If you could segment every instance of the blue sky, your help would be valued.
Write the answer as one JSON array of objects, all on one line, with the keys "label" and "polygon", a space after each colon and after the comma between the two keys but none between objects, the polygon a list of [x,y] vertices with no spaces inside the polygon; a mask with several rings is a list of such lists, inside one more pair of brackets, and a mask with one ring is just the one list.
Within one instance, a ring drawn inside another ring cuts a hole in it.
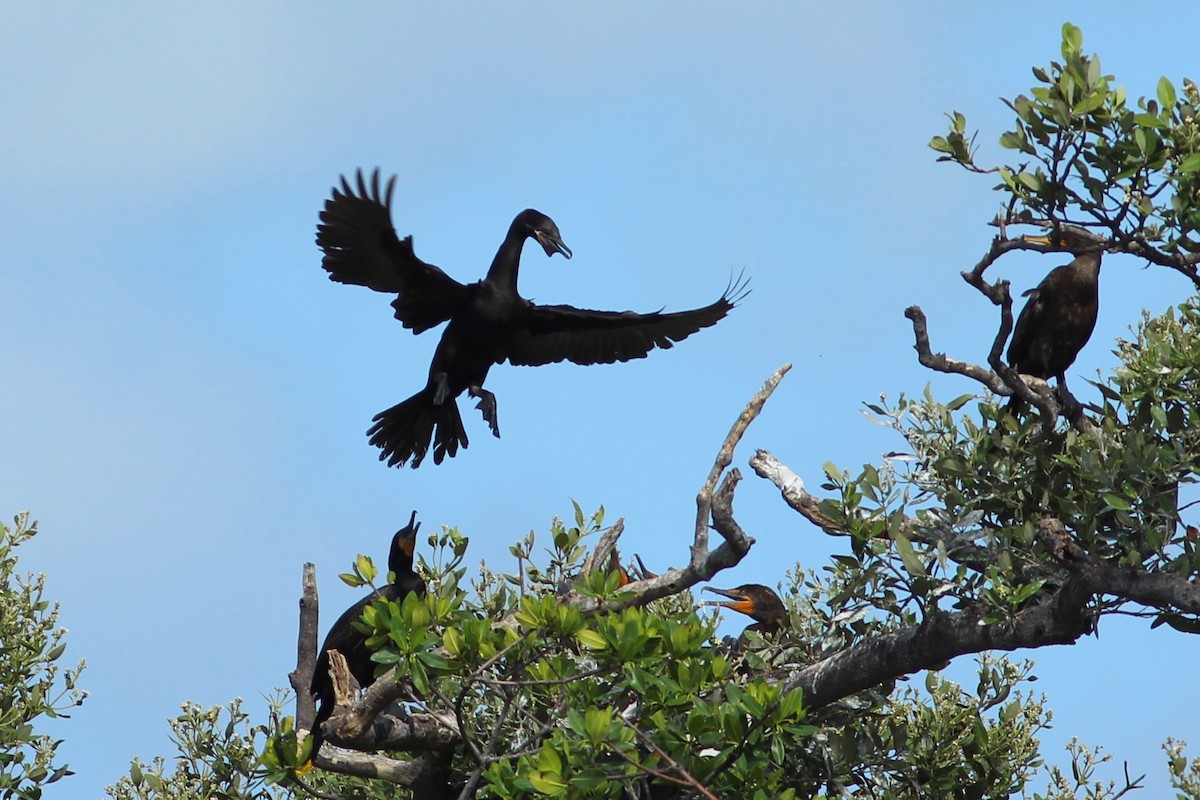
[{"label": "blue sky", "polygon": [[[734,416],[765,377],[784,361],[796,364],[735,457],[746,473],[736,513],[759,544],[723,583],[777,582],[794,562],[818,569],[841,544],[810,528],[744,466],[754,447],[766,447],[815,486],[825,460],[854,468],[901,443],[861,417],[861,402],[933,385],[947,398],[975,387],[919,368],[903,307],[922,304],[937,349],[982,361],[995,327],[994,310],[957,276],[986,249],[998,201],[990,182],[937,163],[926,144],[952,108],[966,113],[988,158],[1009,118],[999,99],[1028,89],[1031,68],[1057,57],[1061,23],[1069,18],[1132,96],[1151,94],[1158,76],[1197,76],[1184,38],[1199,28],[1200,9],[1174,7],[1170,23],[1101,1],[1067,12],[1042,4],[847,4],[450,4],[412,11],[395,4],[125,4],[122,15],[92,3],[0,7],[1,240],[0,370],[6,386],[0,425],[0,514],[31,510],[43,532],[22,554],[24,568],[46,573],[69,630],[69,656],[88,658],[89,702],[55,732],[77,776],[49,789],[47,798],[94,796],[126,770],[129,758],[168,753],[167,720],[185,699],[211,705],[242,695],[254,710],[293,666],[301,563],[316,562],[324,609],[342,609],[359,596],[334,578],[361,551],[378,557],[413,507],[428,529],[450,523],[471,537],[470,559],[505,568],[509,543],[579,504],[627,520],[623,546],[659,568],[686,560],[696,493]],[[744,268],[754,291],[727,319],[667,352],[625,365],[492,370],[503,440],[493,440],[472,408],[463,406],[472,447],[453,461],[406,471],[383,468],[363,436],[372,416],[422,386],[437,333],[414,337],[392,319],[387,296],[327,281],[313,240],[318,212],[339,174],[374,167],[398,175],[394,220],[422,257],[465,282],[482,275],[514,214],[530,205],[554,217],[576,257],[569,262],[527,250],[520,288],[539,302],[646,311],[707,305]],[[1200,744],[1200,723],[1182,681],[1200,654],[1194,637],[1111,620],[1079,645],[1030,653],[1056,716],[1046,756],[1075,734],[1116,754],[1161,797],[1166,783],[1159,743],[1170,734]],[[1157,312],[1190,292],[1183,278],[1114,258],[1106,262],[1098,332],[1071,372],[1074,387],[1112,363],[1111,344],[1147,308]],[[1032,255],[1000,265],[1023,290],[1061,261]]]}]

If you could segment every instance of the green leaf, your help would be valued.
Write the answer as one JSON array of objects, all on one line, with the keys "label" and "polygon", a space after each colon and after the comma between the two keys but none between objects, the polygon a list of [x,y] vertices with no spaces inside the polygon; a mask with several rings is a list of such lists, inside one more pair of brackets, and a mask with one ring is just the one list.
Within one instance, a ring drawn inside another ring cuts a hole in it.
[{"label": "green leaf", "polygon": [[1062,35],[1063,39],[1062,48],[1062,56],[1069,59],[1071,55],[1079,53],[1082,47],[1083,36],[1080,28],[1066,21],[1062,27]]},{"label": "green leaf", "polygon": [[946,404],[946,409],[952,412],[961,408],[968,402],[976,396],[972,393],[968,393],[959,396]]},{"label": "green leaf", "polygon": [[1025,143],[1025,137],[1015,131],[1007,131],[1001,135],[999,142],[1001,146],[1007,149],[1020,150],[1024,149]]},{"label": "green leaf", "polygon": [[1126,499],[1118,495],[1110,493],[1104,493],[1102,497],[1109,507],[1115,510],[1124,511],[1130,510],[1132,506]]},{"label": "green leaf", "polygon": [[[1098,86],[1101,81],[1101,64],[1098,56],[1094,56],[1088,59],[1087,80],[1089,88]],[[1103,98],[1104,94],[1099,94],[1099,98]]]},{"label": "green leaf", "polygon": [[539,751],[537,762],[541,770],[560,776],[563,768],[563,762],[558,752],[552,747],[544,747]]},{"label": "green leaf", "polygon": [[369,557],[360,553],[356,559],[355,566],[356,572],[368,583],[372,582],[378,576],[378,571]]},{"label": "green leaf", "polygon": [[356,588],[365,585],[365,582],[358,576],[352,573],[341,573],[337,576],[346,584]]},{"label": "green leaf", "polygon": [[915,552],[909,539],[898,530],[891,533],[891,537],[896,546],[899,555],[906,570],[915,577],[927,577],[927,571]]},{"label": "green leaf", "polygon": [[549,773],[545,772],[534,772],[529,775],[528,778],[534,789],[540,794],[553,797],[562,795],[566,792],[567,784],[562,778],[560,774]]},{"label": "green leaf", "polygon": [[1194,153],[1184,158],[1177,169],[1179,172],[1190,173],[1200,171],[1200,153]]},{"label": "green leaf", "polygon": [[585,716],[585,728],[588,735],[593,742],[598,743],[605,739],[613,721],[611,711],[604,709],[588,709]]},{"label": "green leaf", "polygon": [[1169,112],[1176,105],[1177,97],[1175,89],[1169,79],[1164,76],[1158,80],[1156,93],[1159,101],[1163,108],[1164,112]]},{"label": "green leaf", "polygon": [[418,653],[417,657],[423,664],[431,669],[439,671],[448,671],[451,666],[451,662],[437,652],[428,651]]}]

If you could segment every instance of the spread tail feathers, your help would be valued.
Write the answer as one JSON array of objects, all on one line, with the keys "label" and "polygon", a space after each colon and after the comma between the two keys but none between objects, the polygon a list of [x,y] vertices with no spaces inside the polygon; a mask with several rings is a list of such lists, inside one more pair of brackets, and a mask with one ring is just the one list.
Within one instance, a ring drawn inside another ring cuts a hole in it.
[{"label": "spread tail feathers", "polygon": [[367,432],[371,444],[380,448],[380,460],[386,460],[389,466],[402,466],[409,461],[414,469],[418,467],[433,442],[433,459],[435,464],[440,464],[446,456],[454,457],[460,445],[465,449],[468,445],[468,440],[455,398],[449,398],[441,405],[434,405],[432,391],[426,388],[404,401],[378,414],[373,418],[374,424]]}]

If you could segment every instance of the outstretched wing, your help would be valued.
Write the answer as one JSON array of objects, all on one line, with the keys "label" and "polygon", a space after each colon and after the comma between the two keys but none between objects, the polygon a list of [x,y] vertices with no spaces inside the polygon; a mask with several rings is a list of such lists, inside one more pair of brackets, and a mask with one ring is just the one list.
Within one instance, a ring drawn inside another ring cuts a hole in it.
[{"label": "outstretched wing", "polygon": [[392,177],[381,192],[378,169],[372,172],[369,183],[358,169],[354,188],[343,176],[340,188],[335,187],[320,216],[316,241],[324,252],[322,265],[333,281],[364,286],[380,292],[395,293],[399,296],[393,303],[396,317],[407,327],[419,333],[448,319],[464,294],[464,286],[447,275],[440,269],[415,257],[411,237],[399,239],[392,225],[390,204],[396,178]]},{"label": "outstretched wing", "polygon": [[530,305],[526,320],[512,340],[507,357],[513,365],[535,366],[566,360],[583,365],[624,361],[645,357],[654,348],[668,349],[697,331],[715,324],[749,293],[741,278],[731,284],[717,301],[705,307],[681,312],[641,314],[629,311],[621,312],[585,310],[564,305],[552,306]]}]

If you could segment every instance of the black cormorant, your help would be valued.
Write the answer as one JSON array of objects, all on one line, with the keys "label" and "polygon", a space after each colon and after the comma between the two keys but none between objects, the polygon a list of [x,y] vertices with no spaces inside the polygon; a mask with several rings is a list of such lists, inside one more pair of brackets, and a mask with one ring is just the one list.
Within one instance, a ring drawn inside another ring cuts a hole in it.
[{"label": "black cormorant", "polygon": [[423,597],[427,587],[413,568],[413,556],[416,538],[420,523],[416,522],[416,511],[413,511],[408,525],[397,532],[393,537],[388,557],[388,569],[392,574],[390,582],[358,601],[344,612],[331,627],[318,654],[311,687],[312,692],[319,704],[314,720],[312,733],[314,738],[310,759],[314,758],[323,740],[322,725],[331,715],[335,707],[334,687],[329,672],[329,650],[337,650],[345,657],[349,670],[362,689],[374,683],[376,663],[371,660],[372,651],[366,646],[366,635],[355,628],[355,623],[361,619],[365,608],[379,598],[400,602],[411,592]]},{"label": "black cormorant", "polygon": [[726,601],[708,601],[704,604],[730,608],[751,617],[755,622],[744,629],[743,635],[749,631],[756,631],[764,635],[775,634],[786,625],[788,618],[787,610],[775,591],[766,586],[758,584],[746,584],[730,589],[721,589],[707,586],[703,589],[730,599]]},{"label": "black cormorant", "polygon": [[[1034,288],[1024,293],[1028,299],[1016,322],[1008,350],[1008,362],[1020,373],[1044,379],[1056,378],[1060,390],[1066,393],[1065,373],[1091,336],[1098,316],[1098,281],[1102,252],[1094,245],[1087,251],[1083,241],[1070,236],[1060,236],[1057,244],[1077,256],[1069,264],[1055,268]],[[1044,237],[1026,237],[1027,241],[1051,244],[1051,239]],[[1014,397],[1009,409],[1020,408],[1019,400]]]},{"label": "black cormorant", "polygon": [[521,297],[517,289],[519,261],[525,239],[535,238],[549,257],[558,252],[568,258],[572,255],[551,218],[530,208],[516,216],[483,281],[465,285],[415,256],[411,237],[398,238],[392,225],[390,208],[395,176],[381,189],[378,170],[367,180],[359,170],[354,188],[344,177],[321,212],[317,238],[330,279],[399,295],[392,303],[396,318],[416,334],[448,321],[434,355],[425,389],[375,416],[367,435],[390,466],[421,463],[432,443],[435,465],[469,443],[455,399],[464,391],[480,399],[478,405],[495,436],[499,437],[495,395],[481,387],[491,366],[506,360],[515,365],[535,366],[566,360],[585,365],[642,358],[655,347],[666,349],[700,329],[717,323],[744,295],[744,283],[734,282],[717,301],[706,307],[681,312],[644,314],[587,310],[565,305],[539,306]]}]

